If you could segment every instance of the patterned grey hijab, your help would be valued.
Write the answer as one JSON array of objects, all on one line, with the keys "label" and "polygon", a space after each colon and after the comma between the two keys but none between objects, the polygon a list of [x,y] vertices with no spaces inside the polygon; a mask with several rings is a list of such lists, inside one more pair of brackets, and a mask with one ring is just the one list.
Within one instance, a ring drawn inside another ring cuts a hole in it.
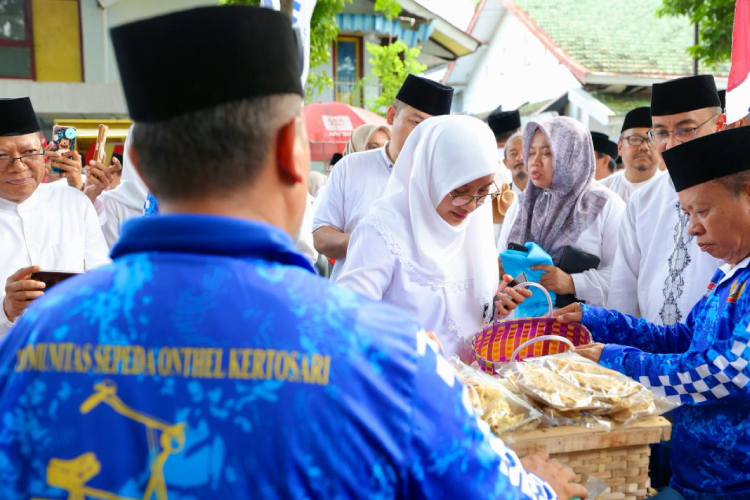
[{"label": "patterned grey hijab", "polygon": [[595,165],[593,145],[590,133],[579,121],[566,117],[558,117],[539,122],[531,121],[525,127],[523,133],[523,160],[528,165],[529,151],[532,140],[537,130],[543,133],[551,149],[553,164],[553,176],[549,189],[545,190],[535,187],[531,181],[519,198],[519,213],[509,234],[509,242],[518,243],[535,242],[550,254],[554,262],[558,263],[564,247],[574,245],[582,233],[591,225],[602,210],[609,198],[604,187],[594,181]]}]

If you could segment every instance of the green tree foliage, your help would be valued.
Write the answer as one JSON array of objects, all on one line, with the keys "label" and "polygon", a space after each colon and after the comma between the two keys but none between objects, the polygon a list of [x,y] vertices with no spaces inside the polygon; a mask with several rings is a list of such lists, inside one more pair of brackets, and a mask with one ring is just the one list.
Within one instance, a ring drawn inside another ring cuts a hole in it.
[{"label": "green tree foliage", "polygon": [[[392,104],[400,88],[409,73],[419,73],[428,68],[416,61],[421,51],[420,47],[409,48],[404,41],[392,41],[389,45],[383,46],[371,43],[366,43],[366,49],[371,54],[370,62],[373,75],[378,78],[382,87],[382,91],[379,97],[368,103],[368,107],[373,111],[384,114],[388,106]],[[385,18],[389,20],[396,19],[403,9],[398,0],[376,0],[374,6],[375,12],[382,12]]]},{"label": "green tree foliage", "polygon": [[374,6],[374,10],[377,12],[382,12],[386,19],[391,20],[397,18],[402,11],[402,7],[397,0],[376,0]]},{"label": "green tree foliage", "polygon": [[403,41],[395,41],[385,46],[380,46],[376,44],[367,43],[366,47],[371,56],[369,61],[372,66],[372,72],[379,80],[382,86],[382,91],[380,96],[368,104],[369,108],[382,114],[387,107],[392,104],[399,90],[408,74],[422,72],[428,68],[416,60],[422,49],[418,47],[409,48]]},{"label": "green tree foliage", "polygon": [[729,60],[731,53],[732,34],[734,18],[735,0],[662,0],[662,4],[657,11],[657,16],[687,16],[692,23],[699,23],[699,42],[688,49],[690,55],[710,67],[714,67],[718,64]]},{"label": "green tree foliage", "polygon": [[[382,86],[382,95],[367,105],[372,109],[382,113],[393,101],[407,75],[424,71],[427,67],[416,60],[421,51],[420,47],[409,48],[403,41],[395,41],[385,46],[367,43],[366,47],[371,56],[370,61],[373,75],[378,78]],[[343,10],[344,6],[353,0],[317,0],[311,21],[310,69],[327,64],[331,58],[331,49],[340,29],[334,16]],[[308,78],[306,91],[308,99],[334,83],[332,79],[327,73],[315,74],[311,72]],[[396,19],[403,9],[397,0],[376,0],[374,6],[375,12],[381,12],[389,20]],[[236,4],[259,5],[261,0],[219,0],[221,5]],[[365,82],[360,81],[360,88]]]},{"label": "green tree foliage", "polygon": [[[345,5],[353,0],[317,0],[311,20],[310,47],[310,69],[329,63],[331,56],[331,48],[339,32],[339,28],[335,15],[341,12]],[[316,75],[311,72],[308,78],[306,92],[309,97],[322,90],[333,85],[333,81],[329,75],[325,74]],[[236,4],[259,5],[261,0],[220,0],[220,4]]]}]

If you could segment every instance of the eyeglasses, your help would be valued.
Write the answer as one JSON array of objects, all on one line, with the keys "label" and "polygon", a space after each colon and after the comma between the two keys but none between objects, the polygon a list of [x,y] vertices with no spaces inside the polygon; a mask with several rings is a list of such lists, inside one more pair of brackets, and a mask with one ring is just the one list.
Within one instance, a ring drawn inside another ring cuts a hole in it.
[{"label": "eyeglasses", "polygon": [[27,166],[34,166],[39,164],[44,161],[45,153],[34,153],[32,154],[25,155],[17,157],[0,158],[0,170],[4,170],[11,167],[16,160],[18,160],[22,163]]},{"label": "eyeglasses", "polygon": [[670,134],[674,134],[675,138],[681,143],[689,141],[695,138],[695,134],[697,130],[717,116],[717,114],[695,127],[685,128],[680,128],[673,131],[665,130],[649,130],[648,133],[649,138],[655,143],[660,144],[666,143],[669,139]]},{"label": "eyeglasses", "polygon": [[488,197],[493,200],[502,193],[498,191],[495,192],[477,196],[471,195],[454,195],[449,193],[451,200],[451,205],[458,207],[466,205],[470,203],[474,200],[477,206],[481,205],[485,202]]},{"label": "eyeglasses", "polygon": [[644,137],[632,135],[623,139],[630,145],[636,147],[641,147],[645,141],[651,146],[652,142],[648,137]]}]

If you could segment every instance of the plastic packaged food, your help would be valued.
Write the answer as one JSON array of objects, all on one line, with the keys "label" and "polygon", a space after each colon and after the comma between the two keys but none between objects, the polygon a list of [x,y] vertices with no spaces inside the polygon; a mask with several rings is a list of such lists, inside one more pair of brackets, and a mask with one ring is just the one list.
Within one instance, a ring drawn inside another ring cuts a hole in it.
[{"label": "plastic packaged food", "polygon": [[568,411],[549,408],[542,409],[542,418],[541,427],[579,426],[600,430],[609,430],[614,426],[611,417],[595,415],[585,410],[572,410]]},{"label": "plastic packaged food", "polygon": [[[601,426],[597,421],[599,416],[608,416],[617,423],[626,424],[645,416],[662,414],[678,406],[664,397],[655,394],[636,381],[618,372],[609,369],[571,352],[567,352],[556,355],[534,358],[506,365],[500,374],[514,383],[518,390],[557,412],[546,412],[545,422],[557,420],[568,422],[578,419],[588,426]],[[559,425],[570,425],[570,423],[563,423]]]},{"label": "plastic packaged food", "polygon": [[461,362],[455,355],[452,360],[460,378],[467,388],[469,399],[481,419],[485,421],[496,435],[501,435],[513,430],[531,430],[539,426],[541,413],[525,400],[512,392],[507,381],[486,374]]}]

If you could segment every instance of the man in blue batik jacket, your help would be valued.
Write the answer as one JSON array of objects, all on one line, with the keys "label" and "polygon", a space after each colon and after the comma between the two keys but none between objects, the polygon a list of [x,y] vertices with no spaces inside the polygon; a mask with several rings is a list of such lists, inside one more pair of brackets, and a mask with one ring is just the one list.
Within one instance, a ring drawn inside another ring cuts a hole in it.
[{"label": "man in blue batik jacket", "polygon": [[465,390],[429,337],[401,310],[369,301],[315,276],[309,262],[295,251],[291,236],[298,229],[306,203],[309,150],[301,109],[303,96],[295,39],[287,17],[269,10],[239,5],[190,10],[114,28],[112,38],[130,114],[135,121],[130,158],[160,203],[160,215],[126,222],[113,252],[114,264],[62,283],[30,307],[0,345],[0,499],[93,499],[396,499],[403,498],[542,499],[586,496],[571,470],[538,455],[521,461],[476,420]]},{"label": "man in blue batik jacket", "polygon": [[562,321],[582,321],[592,332],[595,340],[606,344],[595,344],[577,349],[580,354],[634,378],[653,390],[683,405],[674,411],[671,487],[686,500],[745,500],[750,498],[750,334],[750,290],[746,290],[750,275],[750,128],[744,127],[698,138],[664,152],[663,156],[678,193],[681,208],[690,218],[688,230],[702,251],[725,262],[711,280],[702,299],[694,306],[685,323],[661,326],[610,310],[574,304],[556,313]]}]

